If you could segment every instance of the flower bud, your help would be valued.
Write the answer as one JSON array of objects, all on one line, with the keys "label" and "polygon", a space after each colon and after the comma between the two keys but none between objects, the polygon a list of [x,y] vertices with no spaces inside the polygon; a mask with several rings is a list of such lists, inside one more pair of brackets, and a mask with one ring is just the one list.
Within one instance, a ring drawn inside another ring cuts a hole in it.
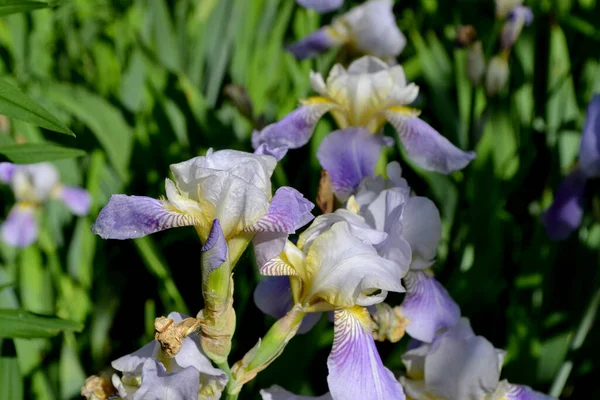
[{"label": "flower bud", "polygon": [[523,4],[523,0],[496,0],[496,14],[497,18],[505,18],[510,11],[514,8]]},{"label": "flower bud", "polygon": [[509,68],[507,58],[504,54],[502,55],[498,55],[492,58],[488,66],[485,83],[486,91],[489,97],[493,97],[505,87],[508,81],[509,75]]},{"label": "flower bud", "polygon": [[466,71],[469,79],[474,86],[477,86],[480,82],[485,72],[485,60],[482,48],[482,44],[481,41],[476,41],[469,47],[467,55],[467,60]]}]

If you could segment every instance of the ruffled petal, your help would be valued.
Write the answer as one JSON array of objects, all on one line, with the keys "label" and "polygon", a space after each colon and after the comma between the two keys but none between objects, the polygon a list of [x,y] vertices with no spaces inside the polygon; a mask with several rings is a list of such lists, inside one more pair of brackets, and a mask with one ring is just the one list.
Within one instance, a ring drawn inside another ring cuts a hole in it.
[{"label": "ruffled petal", "polygon": [[349,196],[355,192],[362,180],[366,177],[374,177],[377,163],[381,155],[382,149],[386,144],[382,136],[373,134],[365,128],[352,127],[347,129],[334,131],[325,137],[318,150],[317,157],[322,166],[329,174],[333,188],[337,197],[342,201],[346,201]]},{"label": "ruffled petal", "polygon": [[428,124],[415,116],[409,116],[393,111],[386,111],[385,115],[387,119],[395,128],[406,152],[409,158],[423,169],[430,170],[446,174],[462,169],[468,165],[475,157],[475,152],[465,152],[459,149]]},{"label": "ruffled petal", "polygon": [[403,236],[409,243],[412,250],[412,256],[411,269],[422,269],[430,266],[434,261],[439,243],[441,238],[442,228],[440,214],[435,204],[430,200],[424,197],[414,196],[407,200],[402,213]]},{"label": "ruffled petal", "polygon": [[555,194],[554,200],[550,208],[546,210],[542,216],[542,221],[546,227],[548,237],[553,240],[561,240],[565,239],[574,231],[578,228],[581,223],[583,212],[583,200],[585,192],[586,181],[586,177],[581,170],[577,170],[565,178],[558,188]]},{"label": "ruffled petal", "polygon": [[313,9],[321,13],[335,10],[339,8],[344,4],[344,0],[296,0],[297,3],[303,7]]},{"label": "ruffled petal", "polygon": [[83,188],[66,186],[62,185],[58,190],[57,195],[60,199],[70,210],[74,214],[78,216],[86,215],[89,211],[91,204],[91,197],[87,191]]},{"label": "ruffled petal", "polygon": [[325,100],[302,106],[295,110],[279,121],[269,125],[260,131],[254,131],[252,135],[252,144],[256,154],[266,154],[274,156],[278,161],[286,154],[288,149],[294,149],[304,146],[309,140],[312,135],[315,125],[323,115],[336,105]]},{"label": "ruffled petal", "polygon": [[147,359],[143,366],[142,375],[142,382],[139,388],[132,396],[133,400],[161,400],[165,399],[174,400],[188,400],[197,398],[200,384],[200,372],[193,367],[189,367],[174,373],[167,373],[165,367],[159,362],[153,359]]},{"label": "ruffled petal", "polygon": [[403,288],[400,281],[404,274],[401,268],[394,262],[382,258],[372,246],[365,243],[351,234],[347,223],[339,222],[315,239],[308,251],[306,259],[306,277],[308,288],[306,299],[308,303],[315,297],[322,298],[332,305],[343,307],[357,305],[368,306],[384,301],[388,291],[403,292]]},{"label": "ruffled petal", "polygon": [[332,397],[339,400],[370,399],[374,400],[405,399],[403,389],[390,370],[384,366],[378,353],[375,344],[370,328],[370,318],[365,308],[356,307],[352,309],[336,309],[334,320],[334,340],[332,349],[327,362],[329,373],[327,380]]},{"label": "ruffled petal", "polygon": [[266,215],[246,230],[253,232],[278,232],[293,233],[298,229],[311,221],[314,217],[310,211],[314,208],[314,204],[308,200],[299,192],[295,189],[290,187],[281,187],[276,192],[271,201],[269,209]]},{"label": "ruffled petal", "polygon": [[296,395],[276,385],[274,385],[269,388],[260,390],[262,400],[334,400],[329,392],[321,396],[302,396]]},{"label": "ruffled petal", "polygon": [[118,194],[112,195],[108,203],[100,212],[97,219],[91,228],[92,232],[106,239],[128,239],[139,238],[152,233],[175,227],[195,225],[199,222],[194,216],[182,213],[177,210],[169,210],[169,203],[143,196],[130,196]]},{"label": "ruffled petal", "polygon": [[35,216],[35,209],[34,207],[17,203],[10,211],[6,219],[2,224],[0,229],[2,238],[3,241],[13,247],[25,247],[31,244],[37,239],[38,233],[38,228]]},{"label": "ruffled petal", "polygon": [[461,314],[458,306],[452,299],[444,287],[433,277],[422,271],[410,272],[404,277],[404,282],[406,289],[406,296],[401,305],[401,313],[411,321],[406,328],[406,332],[412,337],[424,342],[432,342],[437,332],[442,329],[450,328],[458,323]]},{"label": "ruffled petal", "polygon": [[596,177],[600,175],[600,94],[596,94],[588,106],[587,111],[586,121],[582,135],[581,143],[579,153],[579,162],[581,170],[589,177]]},{"label": "ruffled petal", "polygon": [[294,55],[299,60],[303,60],[308,58],[312,58],[330,49],[343,43],[339,38],[332,34],[332,31],[330,27],[325,26],[294,43],[288,45],[284,48]]}]

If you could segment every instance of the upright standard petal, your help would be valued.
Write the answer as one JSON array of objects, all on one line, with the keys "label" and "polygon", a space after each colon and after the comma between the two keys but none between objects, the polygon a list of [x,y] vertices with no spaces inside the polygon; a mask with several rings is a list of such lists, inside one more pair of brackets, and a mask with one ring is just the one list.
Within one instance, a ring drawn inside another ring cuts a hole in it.
[{"label": "upright standard petal", "polygon": [[299,192],[295,189],[290,187],[281,187],[276,192],[271,201],[267,214],[246,230],[253,232],[278,232],[293,233],[298,229],[311,221],[314,217],[310,211],[314,208],[314,204],[308,200]]},{"label": "upright standard petal", "polygon": [[313,9],[319,12],[326,12],[335,10],[339,8],[344,4],[344,0],[296,0],[297,3],[303,7]]},{"label": "upright standard petal", "polygon": [[91,203],[91,197],[85,189],[77,187],[73,187],[61,185],[57,190],[57,197],[70,209],[72,213],[78,216],[86,215],[89,211]]},{"label": "upright standard petal", "polygon": [[302,60],[314,57],[326,51],[343,43],[330,27],[326,26],[321,28],[300,40],[286,46],[286,50],[293,54],[298,60]]},{"label": "upright standard petal", "polygon": [[307,293],[305,297],[305,302],[311,302],[318,298],[322,298],[331,305],[345,307],[356,305],[368,306],[384,301],[388,291],[403,292],[403,288],[400,281],[404,274],[401,268],[394,262],[382,258],[372,246],[365,243],[351,233],[346,222],[339,222],[315,239],[308,251],[306,259],[306,275]]},{"label": "upright standard petal", "polygon": [[457,148],[438,132],[428,124],[415,116],[410,116],[392,111],[386,111],[386,118],[395,128],[406,152],[409,158],[422,168],[429,170],[447,174],[460,170],[467,166],[475,157],[475,152],[465,152]]},{"label": "upright standard petal", "polygon": [[558,188],[555,194],[554,200],[550,208],[546,210],[542,216],[542,221],[546,227],[548,237],[553,240],[561,240],[565,239],[574,231],[578,228],[581,223],[583,212],[583,202],[587,177],[581,170],[577,170],[565,178]]},{"label": "upright standard petal", "polygon": [[460,318],[461,312],[458,306],[452,299],[444,287],[433,277],[426,272],[421,271],[411,272],[404,277],[404,283],[407,294],[400,307],[401,313],[410,321],[405,331],[412,337],[424,342],[432,342],[437,332],[443,329],[450,328],[457,324]]},{"label": "upright standard petal", "polygon": [[442,228],[440,215],[438,209],[432,201],[424,197],[414,196],[407,200],[402,213],[403,235],[410,245],[412,252],[412,256],[411,269],[421,269],[429,267],[434,261],[439,243],[441,238]]},{"label": "upright standard petal", "polygon": [[588,177],[596,177],[600,176],[600,94],[596,94],[588,106],[586,120],[582,136],[579,153],[579,158],[580,168]]},{"label": "upright standard petal", "polygon": [[302,106],[292,112],[281,120],[266,127],[260,131],[254,131],[252,135],[252,146],[256,150],[256,154],[264,154],[271,155],[279,160],[286,154],[288,149],[294,149],[304,146],[309,140],[312,135],[315,125],[322,116],[336,105],[326,100],[323,100]]},{"label": "upright standard petal", "polygon": [[1,235],[4,242],[14,247],[25,247],[31,244],[37,239],[38,233],[38,229],[35,217],[35,208],[31,206],[17,203],[10,211],[6,219],[1,226]]},{"label": "upright standard petal", "polygon": [[128,239],[139,238],[155,232],[175,227],[195,225],[199,222],[194,216],[180,212],[172,207],[166,202],[142,196],[130,196],[118,194],[111,196],[109,202],[100,212],[97,219],[91,228],[92,232],[106,239]]},{"label": "upright standard petal", "polygon": [[329,174],[333,188],[337,197],[342,201],[346,201],[349,196],[354,193],[364,178],[375,176],[375,169],[383,148],[386,144],[381,135],[375,135],[365,128],[354,127],[332,132],[324,138],[317,152],[317,157],[322,166]]},{"label": "upright standard petal", "polygon": [[58,172],[52,164],[48,163],[38,163],[36,164],[18,165],[13,172],[11,185],[17,201],[24,201],[38,203],[45,202],[50,196],[58,182]]},{"label": "upright standard petal", "polygon": [[163,365],[155,359],[147,359],[143,366],[142,373],[142,383],[139,388],[132,396],[133,400],[162,400],[166,399],[173,400],[188,400],[197,398],[200,384],[200,372],[191,366],[175,373],[168,373]]},{"label": "upright standard petal", "polygon": [[336,309],[334,320],[334,338],[332,350],[327,362],[329,373],[327,380],[332,397],[338,400],[370,399],[375,400],[404,400],[405,396],[400,384],[395,378],[391,371],[384,366],[377,351],[371,330],[371,322],[368,312],[363,307],[355,307],[351,309]]},{"label": "upright standard petal", "polygon": [[14,164],[9,162],[0,162],[0,181],[7,184],[11,183],[14,173],[17,167],[18,166]]},{"label": "upright standard petal", "polygon": [[334,400],[329,392],[321,396],[302,396],[296,395],[276,385],[274,385],[269,388],[260,390],[262,400]]}]

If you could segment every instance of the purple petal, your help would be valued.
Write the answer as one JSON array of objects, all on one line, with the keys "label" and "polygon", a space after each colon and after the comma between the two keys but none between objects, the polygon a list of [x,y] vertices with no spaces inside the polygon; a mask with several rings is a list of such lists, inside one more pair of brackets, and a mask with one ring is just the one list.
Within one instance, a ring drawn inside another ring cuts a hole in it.
[{"label": "purple petal", "polygon": [[542,221],[546,228],[548,237],[553,240],[562,240],[567,238],[572,232],[578,228],[581,223],[583,212],[583,200],[585,191],[586,177],[581,170],[577,170],[565,178],[556,191],[553,203],[542,215]]},{"label": "purple petal", "polygon": [[363,178],[375,176],[375,169],[383,148],[387,142],[379,135],[375,135],[365,128],[352,127],[342,130],[338,130],[327,135],[321,144],[317,152],[317,157],[322,166],[329,174],[335,194],[343,201],[347,199],[358,187]]},{"label": "purple petal", "polygon": [[269,388],[260,390],[260,394],[263,400],[333,400],[331,394],[327,393],[321,396],[299,396],[292,393],[276,385],[274,385]]},{"label": "purple petal", "polygon": [[0,162],[0,181],[7,184],[11,182],[15,171],[17,167],[16,165],[8,162]]},{"label": "purple petal", "polygon": [[600,94],[596,94],[588,106],[585,126],[583,131],[579,154],[579,161],[581,170],[589,177],[596,177],[600,175]]},{"label": "purple petal", "polygon": [[506,391],[502,393],[502,399],[507,400],[552,400],[556,398],[547,395],[540,392],[535,391],[529,387],[524,385],[514,385],[509,383],[503,380],[500,385],[505,386]]},{"label": "purple petal", "polygon": [[[289,277],[285,276],[269,276],[259,282],[255,289],[253,297],[256,305],[263,313],[272,316],[277,319],[283,318],[292,307],[293,301],[290,285]],[[321,313],[310,313],[305,316],[298,330],[297,334],[302,334],[307,332],[321,319]]]},{"label": "purple petal", "polygon": [[18,204],[16,204],[11,210],[1,227],[2,240],[11,246],[16,247],[25,247],[33,243],[36,239],[38,235],[38,229],[35,217],[35,208]]},{"label": "purple petal", "polygon": [[[373,400],[405,399],[403,389],[390,370],[384,366],[378,353],[370,330],[364,326],[370,322],[370,317],[365,309],[354,308],[350,310],[346,309],[339,309],[335,310],[334,340],[332,350],[327,362],[329,373],[327,380],[332,397],[338,400],[368,399]],[[366,314],[366,318],[360,315],[361,311]]]},{"label": "purple petal", "polygon": [[331,35],[328,27],[323,27],[298,41],[286,46],[286,50],[290,52],[299,60],[301,60],[314,57],[341,43]]},{"label": "purple petal", "polygon": [[142,375],[142,382],[139,388],[132,396],[132,400],[155,399],[183,400],[196,399],[198,396],[200,381],[200,372],[191,366],[174,373],[167,373],[165,367],[159,362],[153,359],[147,359],[143,366]]},{"label": "purple petal", "polygon": [[314,218],[310,211],[314,208],[314,204],[308,200],[297,190],[290,187],[281,187],[276,192],[271,201],[268,213],[252,226],[245,230],[253,232],[279,232],[292,233],[309,222]]},{"label": "purple petal", "polygon": [[266,154],[271,155],[280,161],[286,153],[288,149],[294,149],[304,146],[309,140],[312,135],[315,125],[322,116],[334,106],[332,103],[322,102],[314,104],[302,106],[292,112],[279,121],[269,125],[260,131],[254,131],[252,135],[252,145],[255,150],[255,154]]},{"label": "purple petal", "polygon": [[257,265],[261,273],[265,274],[264,268],[268,262],[281,254],[285,246],[287,240],[288,234],[284,232],[259,232],[253,237],[252,241]]},{"label": "purple petal", "polygon": [[202,264],[204,273],[207,274],[219,267],[227,260],[228,247],[219,220],[215,219],[208,237],[201,249],[202,253]]},{"label": "purple petal", "polygon": [[157,357],[160,352],[160,345],[157,341],[153,340],[134,352],[121,357],[116,360],[112,361],[111,366],[118,371],[129,374],[137,374],[141,372],[144,364],[148,359]]},{"label": "purple petal", "polygon": [[452,327],[457,324],[460,318],[460,310],[458,306],[452,299],[446,290],[434,277],[430,276],[425,272],[419,271],[414,272],[410,271],[404,278],[404,283],[407,293],[406,297],[401,305],[402,314],[410,320],[409,324],[406,328],[406,332],[412,337],[424,342],[432,342],[437,332],[441,329]]},{"label": "purple petal", "polygon": [[66,186],[62,186],[59,191],[58,194],[59,197],[63,202],[71,211],[74,215],[81,216],[86,215],[89,211],[91,203],[91,198],[88,192],[84,188]]},{"label": "purple petal", "polygon": [[109,202],[101,211],[96,221],[91,228],[92,232],[106,239],[128,239],[139,238],[152,233],[175,227],[195,225],[197,221],[193,216],[179,212],[165,210],[165,203],[158,200],[143,196],[130,196],[118,194],[111,196]]},{"label": "purple petal", "polygon": [[344,4],[344,0],[295,0],[299,5],[303,7],[313,9],[321,13],[335,10],[339,8]]},{"label": "purple petal", "polygon": [[501,44],[504,49],[510,49],[512,47],[519,36],[522,30],[525,25],[530,25],[533,20],[533,13],[529,7],[522,6],[518,6],[513,8],[508,15],[505,23],[502,29],[501,38]]},{"label": "purple petal", "polygon": [[446,174],[462,169],[468,165],[470,161],[475,158],[475,152],[465,152],[457,148],[438,132],[428,124],[417,117],[404,115],[399,113],[388,111],[386,117],[396,130],[409,158],[423,169],[434,171]]}]

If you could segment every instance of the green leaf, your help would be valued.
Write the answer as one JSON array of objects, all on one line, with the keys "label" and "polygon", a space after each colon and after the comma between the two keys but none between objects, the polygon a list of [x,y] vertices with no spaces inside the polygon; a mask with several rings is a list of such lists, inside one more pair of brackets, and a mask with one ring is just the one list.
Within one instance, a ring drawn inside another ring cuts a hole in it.
[{"label": "green leaf", "polygon": [[34,1],[10,0],[6,0],[1,2],[0,7],[0,16],[10,15],[11,14],[31,11],[36,9],[45,8],[49,7],[49,4],[44,2]]},{"label": "green leaf", "polygon": [[4,79],[0,79],[0,113],[12,118],[25,121],[45,128],[51,130],[75,136],[73,132],[45,109]]},{"label": "green leaf", "polygon": [[23,310],[18,310],[0,309],[0,338],[23,338],[52,337],[65,330],[73,331],[82,331],[83,325],[76,322],[54,317],[46,316],[28,312]]},{"label": "green leaf", "polygon": [[12,341],[6,340],[1,343],[0,352],[0,400],[19,400],[24,398],[24,392],[23,382],[16,356],[15,348]]},{"label": "green leaf", "polygon": [[42,143],[29,143],[25,144],[20,144],[0,146],[0,153],[7,157],[12,162],[21,164],[36,163],[46,161],[50,161],[83,156],[87,153],[81,149],[68,148],[52,144]]}]

